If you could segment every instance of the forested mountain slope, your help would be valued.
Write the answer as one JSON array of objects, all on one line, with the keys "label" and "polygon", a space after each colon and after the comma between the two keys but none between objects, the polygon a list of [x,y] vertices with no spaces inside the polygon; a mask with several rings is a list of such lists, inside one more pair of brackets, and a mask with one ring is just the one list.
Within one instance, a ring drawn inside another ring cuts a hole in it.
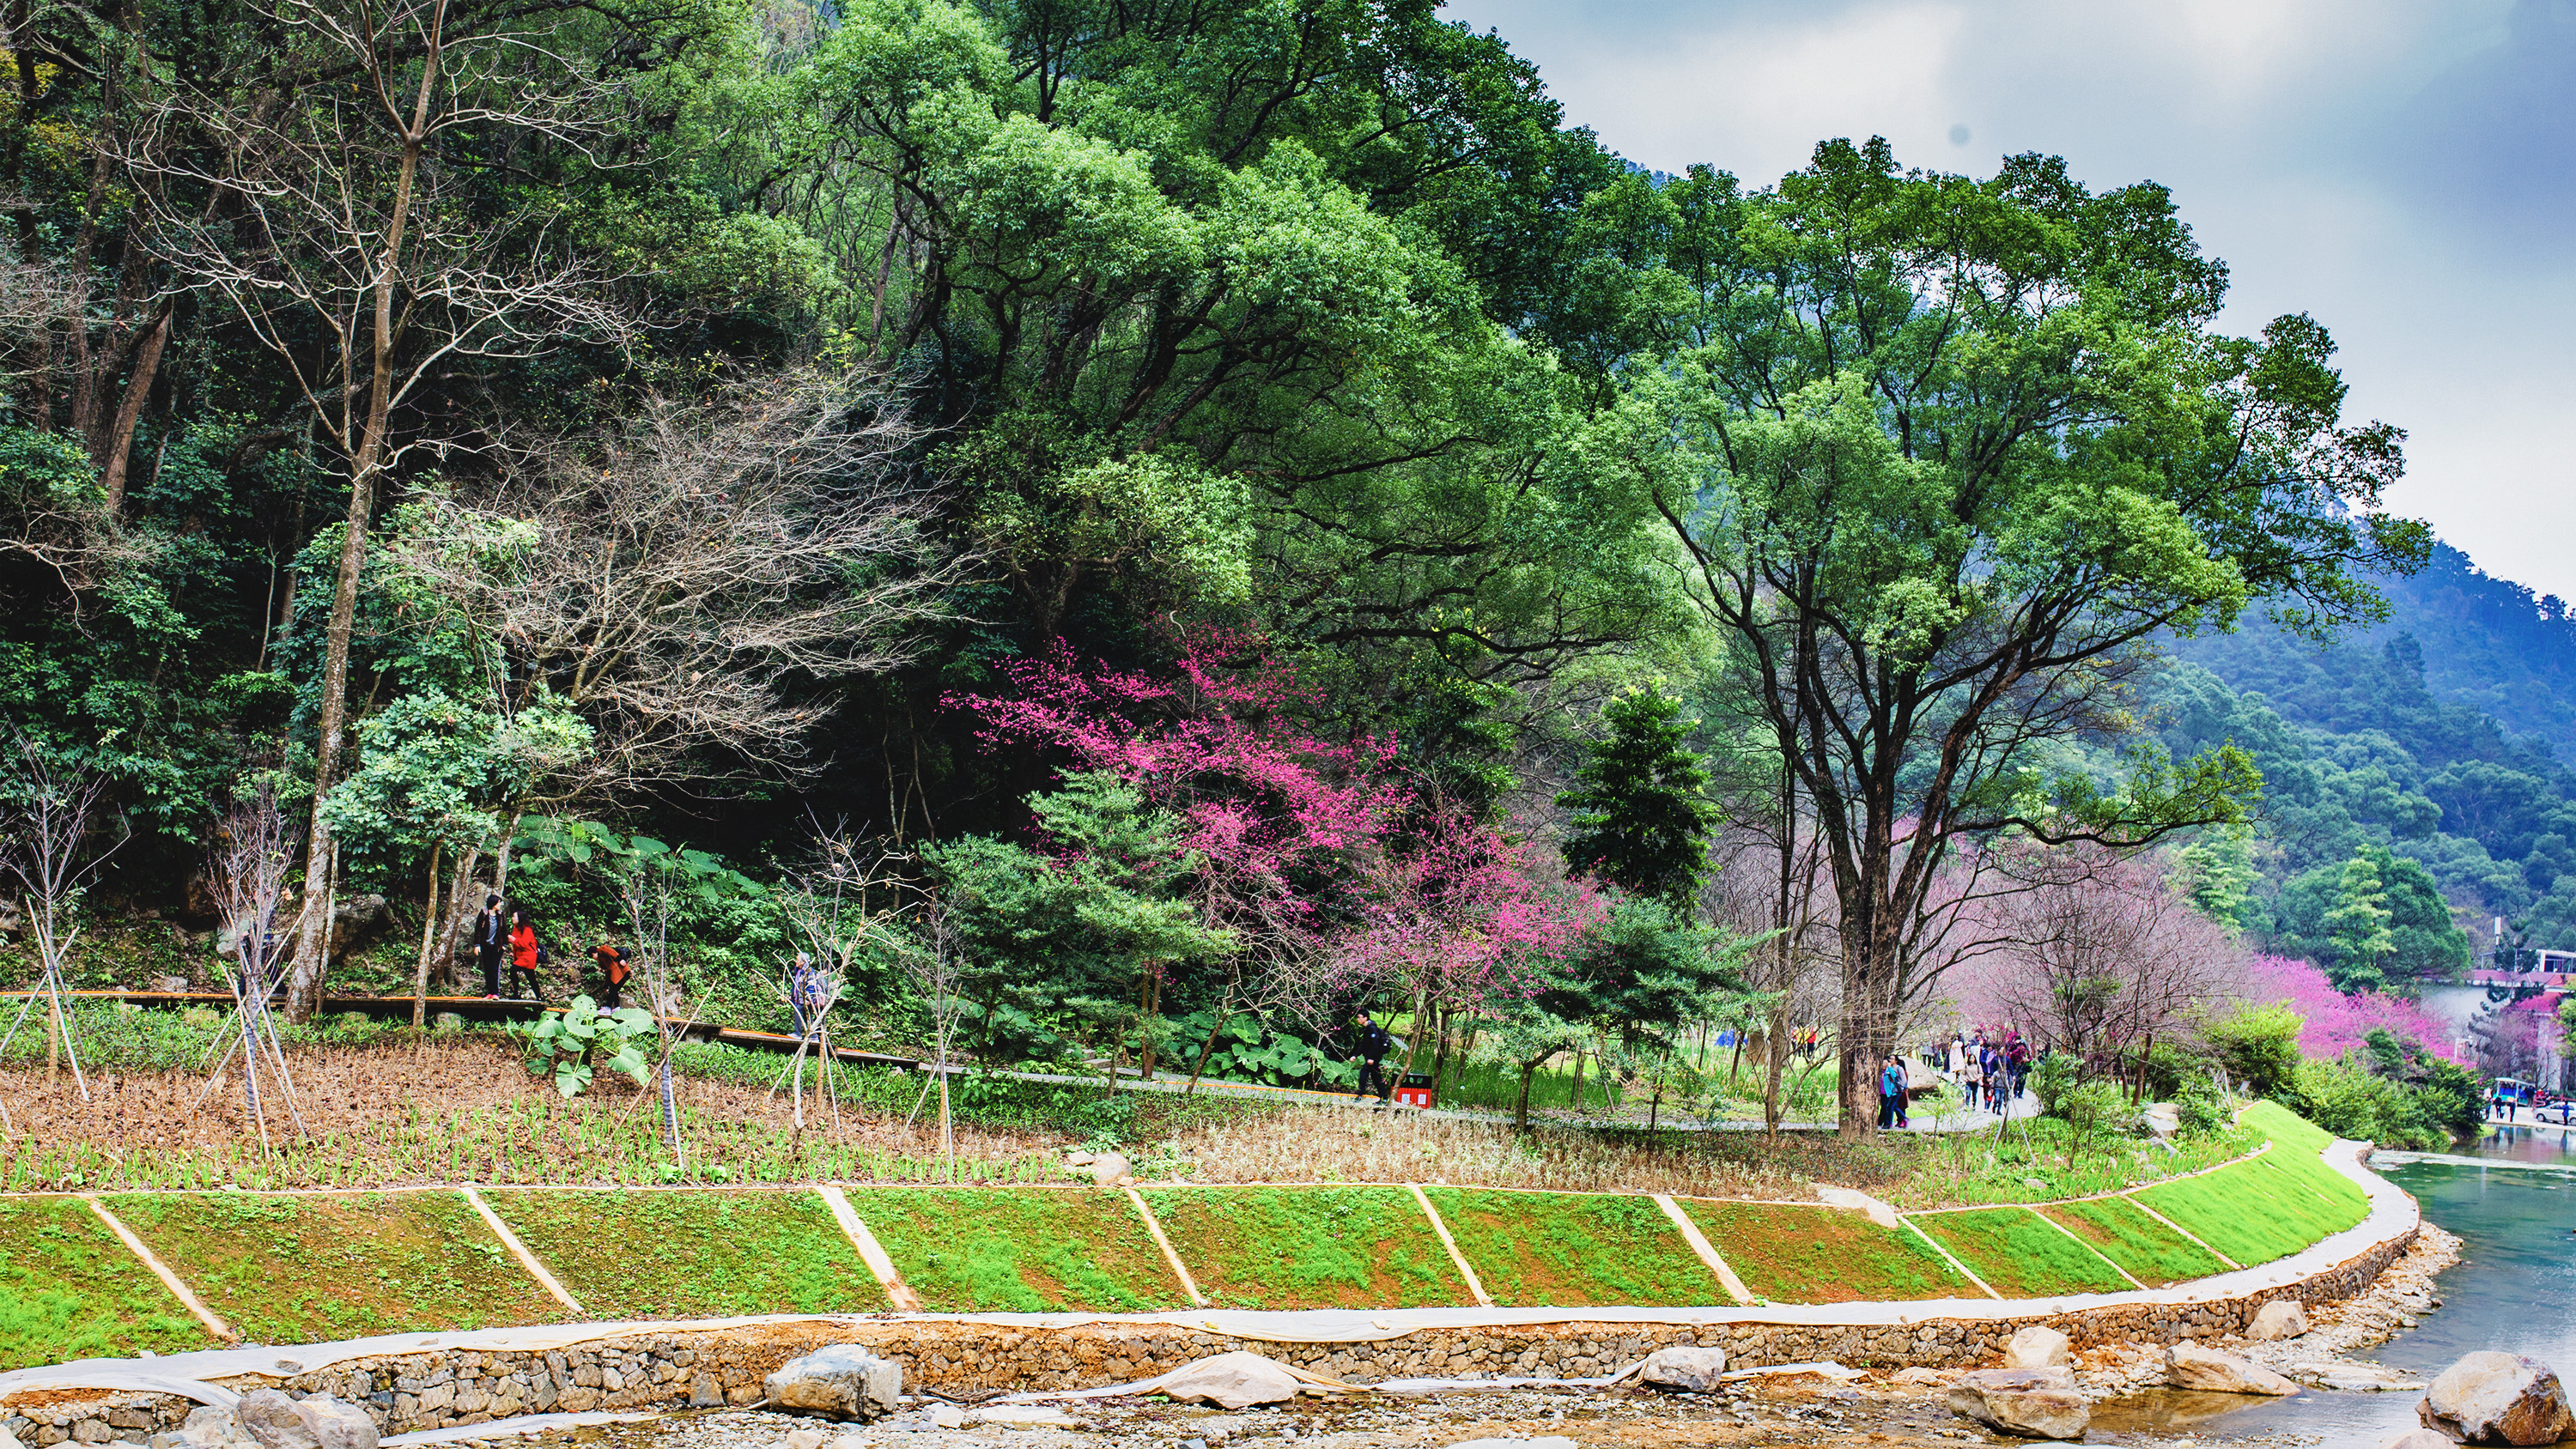
[{"label": "forested mountain slope", "polygon": [[[2264,621],[2186,643],[2163,687],[2165,742],[2180,753],[2231,740],[2254,754],[2266,778],[2266,811],[2252,851],[2260,882],[2248,921],[2281,949],[2334,964],[2325,915],[2333,909],[2343,867],[2359,851],[2388,853],[2381,872],[2402,942],[2393,970],[2412,975],[2461,963],[2467,943],[2447,938],[2429,908],[2435,891],[2465,924],[2504,914],[2510,938],[2531,946],[2576,947],[2576,778],[2564,763],[2576,750],[2576,629],[2559,601],[2478,572],[2461,551],[2443,545],[2417,576],[2379,579],[2393,607],[2387,624],[2318,647]],[[2474,946],[2482,955],[2490,944],[2481,928]]]}]

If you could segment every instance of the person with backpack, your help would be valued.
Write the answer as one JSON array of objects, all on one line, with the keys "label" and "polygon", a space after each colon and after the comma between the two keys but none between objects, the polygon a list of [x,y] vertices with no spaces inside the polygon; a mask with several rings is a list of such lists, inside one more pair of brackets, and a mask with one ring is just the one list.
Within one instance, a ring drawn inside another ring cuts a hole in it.
[{"label": "person with backpack", "polygon": [[2018,1030],[2008,1032],[2007,1063],[2010,1079],[2010,1101],[2019,1099],[2025,1089],[2031,1059],[2028,1045],[2019,1037]]},{"label": "person with backpack", "polygon": [[632,974],[632,964],[629,956],[606,935],[590,951],[599,970],[601,986],[598,1002],[601,1010],[617,1010],[622,1004],[622,987]]},{"label": "person with backpack", "polygon": [[488,895],[482,911],[476,917],[468,944],[473,951],[484,983],[484,1000],[498,1000],[500,990],[502,961],[508,949],[509,925],[503,910],[503,896],[495,893]]},{"label": "person with backpack", "polygon": [[1375,1086],[1374,1094],[1383,1102],[1391,1093],[1381,1069],[1381,1061],[1393,1044],[1392,1036],[1364,1010],[1359,1013],[1357,1027],[1357,1041],[1358,1053],[1363,1063],[1355,1096],[1372,1095],[1372,1082]]}]

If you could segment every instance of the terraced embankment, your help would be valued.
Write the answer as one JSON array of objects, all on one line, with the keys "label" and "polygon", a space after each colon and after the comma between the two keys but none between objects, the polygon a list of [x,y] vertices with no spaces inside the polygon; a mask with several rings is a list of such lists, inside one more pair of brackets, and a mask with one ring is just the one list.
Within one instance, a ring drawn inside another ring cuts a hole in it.
[{"label": "terraced embankment", "polygon": [[[1337,1375],[1602,1373],[1666,1342],[1722,1343],[1744,1362],[1972,1363],[2027,1321],[2147,1342],[2232,1330],[2270,1296],[2338,1297],[2359,1289],[2413,1233],[2403,1195],[2322,1159],[2326,1136],[2278,1108],[2258,1105],[2246,1120],[2269,1140],[2258,1154],[2186,1178],[2084,1201],[1881,1215],[1828,1206],[1431,1186],[1044,1188],[429,1189],[353,1194],[137,1194],[0,1198],[0,1368],[253,1341],[413,1335],[295,1352],[195,1354],[161,1361],[208,1377],[252,1375],[371,1402],[390,1432],[541,1410],[751,1400],[767,1367],[821,1341],[861,1341],[901,1359],[924,1387],[1067,1387],[1119,1382],[1203,1353],[1248,1346]],[[859,1317],[904,1302],[967,1317]],[[2368,1217],[2371,1230],[2305,1253]],[[790,1314],[732,1327],[690,1321]]]}]

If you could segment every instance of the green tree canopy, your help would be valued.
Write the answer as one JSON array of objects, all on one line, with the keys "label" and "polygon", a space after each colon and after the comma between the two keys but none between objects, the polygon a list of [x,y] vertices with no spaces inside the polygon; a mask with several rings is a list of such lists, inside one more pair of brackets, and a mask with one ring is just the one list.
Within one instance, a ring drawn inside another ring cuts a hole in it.
[{"label": "green tree canopy", "polygon": [[1574,813],[1562,851],[1568,869],[1686,912],[1708,867],[1707,842],[1719,809],[1705,794],[1710,772],[1686,742],[1693,722],[1683,720],[1681,702],[1651,687],[1627,691],[1610,701],[1602,713],[1609,732],[1590,746],[1575,773],[1576,788],[1558,795],[1556,805]]}]

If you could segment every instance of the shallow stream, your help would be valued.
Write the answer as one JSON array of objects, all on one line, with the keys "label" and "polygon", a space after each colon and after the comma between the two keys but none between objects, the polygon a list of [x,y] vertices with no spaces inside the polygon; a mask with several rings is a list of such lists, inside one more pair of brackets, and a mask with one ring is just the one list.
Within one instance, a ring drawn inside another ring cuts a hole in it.
[{"label": "shallow stream", "polygon": [[[2385,1169],[2388,1178],[2416,1196],[2427,1219],[2462,1238],[2462,1259],[2437,1280],[2443,1307],[2428,1313],[2369,1356],[2426,1381],[2465,1353],[2488,1348],[2522,1354],[2576,1377],[2576,1198],[2576,1129],[2500,1125],[2479,1145],[2460,1154],[2417,1159]],[[2312,1392],[2248,1407],[2238,1397],[2158,1391],[2097,1408],[2096,1429],[2164,1438],[2293,1434],[2319,1437],[2322,1449],[2372,1449],[2402,1429],[2415,1427],[2420,1392],[2346,1393]]]}]

